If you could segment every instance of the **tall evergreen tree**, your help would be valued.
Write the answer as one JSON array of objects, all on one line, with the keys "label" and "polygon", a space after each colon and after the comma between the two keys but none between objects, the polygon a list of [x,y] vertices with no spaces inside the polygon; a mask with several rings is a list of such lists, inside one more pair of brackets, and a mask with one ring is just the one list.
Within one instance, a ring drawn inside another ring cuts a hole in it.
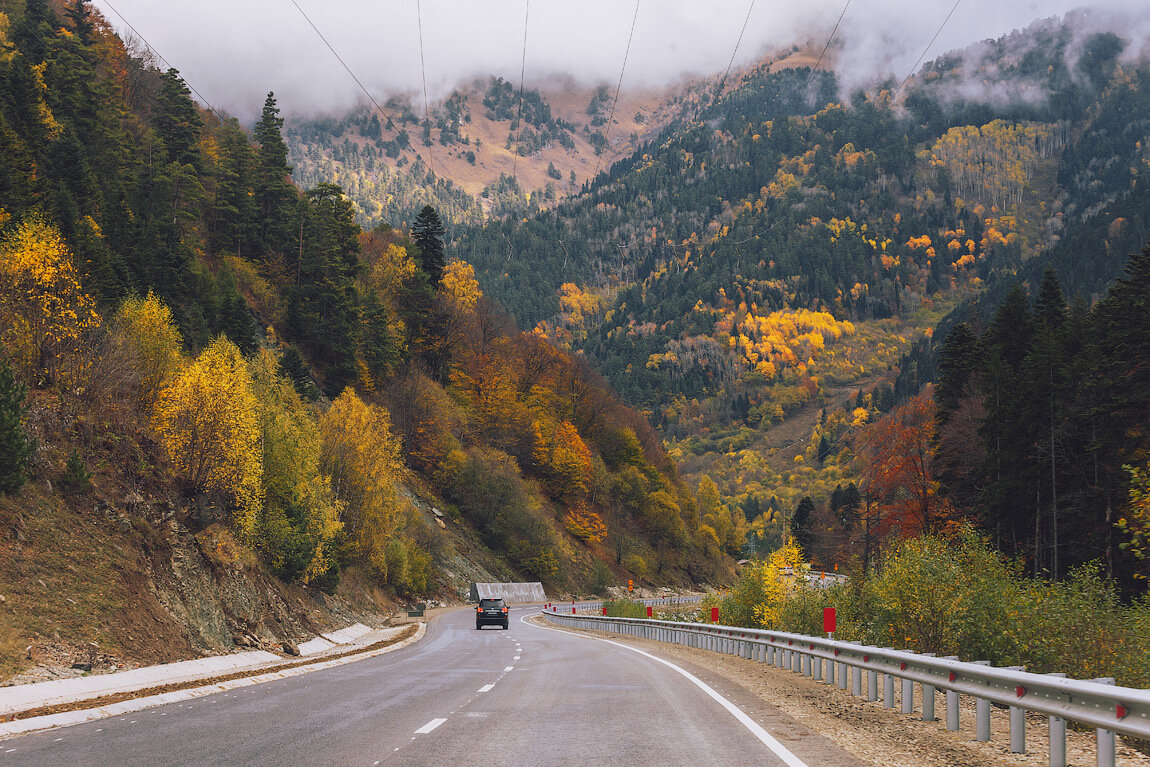
[{"label": "tall evergreen tree", "polygon": [[441,279],[446,262],[443,238],[447,231],[433,206],[427,205],[419,213],[412,227],[412,238],[419,249],[422,269],[427,275],[432,287],[437,288]]},{"label": "tall evergreen tree", "polygon": [[812,519],[815,509],[813,501],[809,496],[804,496],[799,503],[790,524],[792,536],[795,542],[802,550],[805,556],[809,558],[812,544],[814,540],[813,519]]},{"label": "tall evergreen tree", "polygon": [[175,68],[170,68],[161,77],[161,90],[157,100],[154,125],[164,144],[167,161],[185,165],[190,165],[198,171],[202,168],[198,144],[203,123],[189,89]]},{"label": "tall evergreen tree", "polygon": [[293,243],[299,245],[296,240],[298,219],[297,206],[298,196],[290,180],[291,169],[287,164],[287,148],[281,133],[283,123],[273,93],[269,92],[253,134],[258,145],[255,188],[258,222],[258,240],[264,258],[285,258]]}]

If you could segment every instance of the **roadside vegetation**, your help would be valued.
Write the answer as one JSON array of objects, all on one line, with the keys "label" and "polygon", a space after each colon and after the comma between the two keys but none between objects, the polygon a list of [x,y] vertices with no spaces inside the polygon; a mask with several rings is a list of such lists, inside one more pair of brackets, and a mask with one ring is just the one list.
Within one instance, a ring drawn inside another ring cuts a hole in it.
[{"label": "roadside vegetation", "polygon": [[823,607],[835,607],[837,614],[836,639],[958,657],[966,661],[987,660],[997,666],[1021,665],[1036,673],[1063,672],[1074,678],[1114,677],[1119,685],[1140,688],[1150,687],[1150,601],[1144,596],[1124,603],[1113,583],[1104,577],[1097,562],[1080,566],[1058,582],[1024,576],[1021,562],[1003,556],[968,526],[949,536],[929,535],[908,539],[893,547],[869,573],[855,572],[849,581],[820,588],[785,573],[790,564],[802,569],[799,550],[792,542],[746,567],[736,585],[727,594],[708,597],[702,614],[709,620],[709,606],[720,607],[720,623],[815,635],[822,632]]}]

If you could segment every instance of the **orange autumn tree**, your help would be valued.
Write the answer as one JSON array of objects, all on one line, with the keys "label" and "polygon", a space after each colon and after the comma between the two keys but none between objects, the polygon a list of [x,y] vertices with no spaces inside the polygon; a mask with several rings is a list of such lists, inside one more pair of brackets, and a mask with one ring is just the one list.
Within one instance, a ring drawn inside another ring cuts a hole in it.
[{"label": "orange autumn tree", "polygon": [[862,465],[864,481],[861,485],[873,519],[871,534],[880,540],[892,532],[903,538],[939,530],[948,521],[949,509],[938,496],[939,483],[934,476],[933,460],[936,450],[934,435],[935,425],[935,406],[932,386],[927,386],[921,393],[864,429],[856,439],[856,450]]}]

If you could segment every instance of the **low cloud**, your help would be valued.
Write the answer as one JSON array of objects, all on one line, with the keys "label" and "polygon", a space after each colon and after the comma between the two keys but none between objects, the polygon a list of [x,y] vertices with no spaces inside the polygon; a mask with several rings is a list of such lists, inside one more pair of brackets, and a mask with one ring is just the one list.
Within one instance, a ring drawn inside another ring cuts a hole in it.
[{"label": "low cloud", "polygon": [[[115,9],[211,104],[250,122],[257,115],[267,91],[274,91],[285,114],[339,111],[365,98],[358,86],[293,4],[282,0],[205,0],[176,4],[142,0],[116,0]],[[421,99],[425,81],[432,100],[446,95],[454,85],[474,77],[497,74],[517,83],[524,55],[524,2],[455,0],[389,3],[346,0],[330,3],[296,0],[334,49],[378,102],[398,93]],[[667,85],[687,75],[721,73],[727,66],[750,5],[747,0],[663,0],[640,4],[622,87]],[[579,3],[537,0],[529,8],[525,71],[530,82],[565,73],[587,83],[617,83],[636,5],[618,0],[583,0]],[[953,4],[902,0],[851,1],[836,37],[833,65],[848,88],[889,76],[900,81],[910,72]],[[739,66],[795,43],[821,48],[844,6],[843,0],[816,0],[806,3],[755,2],[734,65]],[[977,41],[1000,36],[1039,19],[1062,14],[1082,5],[1081,0],[968,0],[962,1],[923,61]],[[1138,51],[1144,48],[1150,0],[1095,0],[1089,6],[1104,13]],[[101,0],[92,1],[119,32],[127,33],[124,20]],[[420,21],[422,26],[424,68],[420,64]]]}]

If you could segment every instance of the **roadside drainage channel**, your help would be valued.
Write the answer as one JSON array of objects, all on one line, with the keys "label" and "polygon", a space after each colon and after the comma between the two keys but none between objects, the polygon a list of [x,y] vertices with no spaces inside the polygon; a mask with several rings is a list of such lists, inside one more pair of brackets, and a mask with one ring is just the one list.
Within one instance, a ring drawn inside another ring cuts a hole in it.
[{"label": "roadside drainage channel", "polygon": [[[340,652],[349,654],[327,660],[317,657],[311,662],[281,657],[264,650],[157,665],[123,672],[0,688],[0,718],[54,706],[94,704],[101,698],[182,684],[194,685],[197,680],[205,680],[206,684],[72,711],[66,711],[0,723],[0,739],[35,731],[85,722],[303,674],[370,658],[402,648],[422,638],[427,624],[419,622],[413,635],[396,643],[370,651],[355,652],[355,646],[369,647],[404,632],[407,625],[377,630],[358,624],[321,636],[327,647],[305,653],[301,644],[301,656]],[[252,675],[218,682],[206,682],[216,677],[246,672]],[[318,637],[305,644],[309,645],[322,638]]]}]

